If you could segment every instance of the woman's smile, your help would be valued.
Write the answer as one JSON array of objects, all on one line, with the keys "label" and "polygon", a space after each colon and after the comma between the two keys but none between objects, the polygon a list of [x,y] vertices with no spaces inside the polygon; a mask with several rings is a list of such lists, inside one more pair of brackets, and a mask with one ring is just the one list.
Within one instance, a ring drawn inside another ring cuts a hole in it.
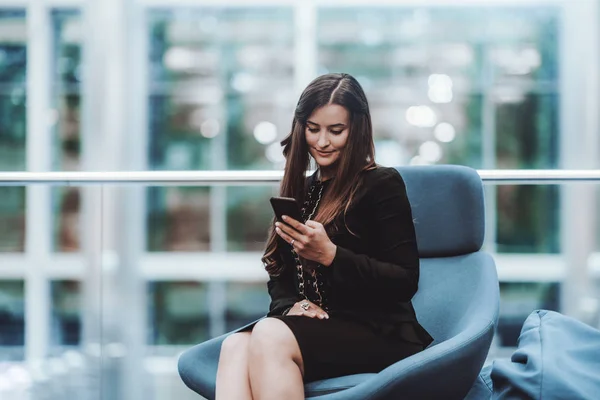
[{"label": "woman's smile", "polygon": [[319,149],[315,149],[318,155],[320,155],[322,157],[328,157],[334,153],[334,151],[326,151],[328,152],[317,150]]}]

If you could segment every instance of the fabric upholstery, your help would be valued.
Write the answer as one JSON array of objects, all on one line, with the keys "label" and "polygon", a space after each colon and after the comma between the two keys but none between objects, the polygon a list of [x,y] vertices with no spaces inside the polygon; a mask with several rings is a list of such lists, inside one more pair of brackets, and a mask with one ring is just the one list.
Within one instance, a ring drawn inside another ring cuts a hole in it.
[{"label": "fabric upholstery", "polygon": [[484,200],[481,180],[476,171],[468,167],[451,165],[440,166],[414,166],[397,168],[405,182],[413,214],[420,257],[444,257],[465,254],[477,251],[482,247],[485,229],[484,222]]},{"label": "fabric upholstery", "polygon": [[568,399],[572,400],[600,398],[600,331],[574,319],[553,311],[537,310],[528,317],[522,328],[517,349],[510,359],[495,360],[491,373],[491,378],[493,385],[493,399],[540,399],[549,400]]},{"label": "fabric upholstery", "polygon": [[490,375],[492,369],[492,365],[488,364],[483,367],[476,380],[464,400],[488,400],[492,399],[493,387]]},{"label": "fabric upholstery", "polygon": [[[305,385],[306,397],[310,399],[329,400],[343,399],[348,400],[421,399],[426,398],[463,399],[476,379],[486,357],[498,319],[499,290],[495,266],[491,256],[479,250],[483,239],[483,191],[478,174],[470,168],[449,166],[398,168],[404,179],[416,222],[417,238],[421,259],[419,289],[413,301],[419,321],[436,340],[426,350],[394,364],[377,374],[361,374],[313,382]],[[214,397],[218,355],[225,335],[193,347],[179,358],[179,369],[181,377],[190,388],[210,399]]]}]

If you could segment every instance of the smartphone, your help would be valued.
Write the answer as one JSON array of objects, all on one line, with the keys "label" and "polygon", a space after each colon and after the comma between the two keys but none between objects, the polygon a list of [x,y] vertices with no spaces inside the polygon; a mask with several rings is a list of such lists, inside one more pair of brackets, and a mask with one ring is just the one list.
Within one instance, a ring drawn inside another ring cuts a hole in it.
[{"label": "smartphone", "polygon": [[276,217],[278,221],[283,222],[282,215],[288,216],[302,223],[303,222],[301,210],[296,200],[292,198],[284,197],[271,197],[270,201]]}]

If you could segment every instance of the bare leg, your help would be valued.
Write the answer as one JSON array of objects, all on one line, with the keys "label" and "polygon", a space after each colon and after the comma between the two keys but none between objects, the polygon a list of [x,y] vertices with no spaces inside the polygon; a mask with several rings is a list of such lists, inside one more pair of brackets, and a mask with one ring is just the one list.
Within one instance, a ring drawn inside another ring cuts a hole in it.
[{"label": "bare leg", "polygon": [[222,345],[218,366],[216,385],[216,400],[224,399],[227,400],[231,399],[248,400],[253,399],[250,387],[250,382],[248,374],[248,350],[251,334],[250,332],[243,332],[230,335],[224,341]]},{"label": "bare leg", "polygon": [[257,323],[252,332],[249,351],[249,373],[253,398],[257,400],[304,400],[303,366],[301,353],[295,337],[286,324],[275,318],[265,318]]}]

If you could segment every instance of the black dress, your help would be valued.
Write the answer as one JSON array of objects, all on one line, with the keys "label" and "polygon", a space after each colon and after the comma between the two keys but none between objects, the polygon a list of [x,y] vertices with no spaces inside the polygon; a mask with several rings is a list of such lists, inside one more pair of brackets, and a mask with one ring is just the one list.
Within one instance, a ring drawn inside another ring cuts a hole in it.
[{"label": "black dress", "polygon": [[[417,290],[419,275],[419,261],[412,215],[403,180],[395,168],[380,167],[361,173],[362,183],[346,216],[334,221],[337,228],[329,237],[338,248],[332,265],[317,267],[316,279],[321,297],[316,293],[310,274],[305,273],[305,297],[323,307],[331,318],[322,320],[308,317],[282,315],[295,303],[303,299],[298,288],[299,279],[291,246],[284,242],[279,244],[279,255],[286,268],[279,276],[269,278],[268,287],[272,300],[268,317],[278,318],[288,326],[297,340],[303,359],[306,382],[339,376],[380,371],[393,363],[421,351],[432,342],[432,338],[418,322],[411,301]],[[319,190],[324,195],[332,180],[320,183],[314,175],[309,178],[307,200],[304,205],[305,217],[313,211]]]}]

